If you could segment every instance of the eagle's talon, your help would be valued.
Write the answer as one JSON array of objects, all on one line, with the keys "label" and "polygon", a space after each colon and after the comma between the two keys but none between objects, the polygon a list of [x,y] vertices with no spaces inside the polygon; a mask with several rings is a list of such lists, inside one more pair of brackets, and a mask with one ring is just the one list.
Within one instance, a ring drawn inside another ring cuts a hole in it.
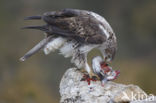
[{"label": "eagle's talon", "polygon": [[80,81],[86,81],[89,77],[89,75],[85,74],[84,74]]},{"label": "eagle's talon", "polygon": [[97,81],[99,77],[95,76],[92,76],[91,80],[93,81]]},{"label": "eagle's talon", "polygon": [[89,76],[91,79],[95,79],[96,78],[98,80],[100,80],[99,76],[96,74],[92,72],[91,73],[90,71]]},{"label": "eagle's talon", "polygon": [[87,81],[88,85],[90,85],[90,82],[93,81],[94,81],[94,82],[98,80],[99,77],[95,76],[90,77],[89,74],[84,74],[81,80],[79,81]]}]

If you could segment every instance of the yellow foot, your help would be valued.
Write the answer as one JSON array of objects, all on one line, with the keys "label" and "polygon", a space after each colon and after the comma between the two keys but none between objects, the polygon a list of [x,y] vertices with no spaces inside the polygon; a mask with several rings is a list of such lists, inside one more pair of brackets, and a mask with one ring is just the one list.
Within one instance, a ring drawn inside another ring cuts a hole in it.
[{"label": "yellow foot", "polygon": [[100,77],[92,72],[90,72],[89,75],[89,77],[96,80],[100,80]]},{"label": "yellow foot", "polygon": [[80,68],[80,72],[85,73],[86,73],[86,71],[83,67],[81,70]]},{"label": "yellow foot", "polygon": [[99,80],[99,77],[95,74],[90,74],[92,73],[88,74],[89,73],[85,74],[84,73],[83,79],[82,77],[81,81],[85,81],[89,84],[87,85],[90,85],[91,81],[97,82],[95,81]]}]

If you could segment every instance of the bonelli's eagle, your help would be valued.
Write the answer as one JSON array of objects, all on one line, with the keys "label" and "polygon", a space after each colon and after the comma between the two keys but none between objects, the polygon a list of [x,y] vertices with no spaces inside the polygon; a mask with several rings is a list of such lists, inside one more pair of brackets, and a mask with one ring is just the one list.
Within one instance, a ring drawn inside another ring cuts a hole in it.
[{"label": "bonelli's eagle", "polygon": [[88,64],[87,57],[88,53],[94,49],[98,49],[101,53],[106,63],[112,61],[116,52],[117,47],[116,36],[108,22],[101,16],[93,12],[84,10],[72,9],[64,9],[57,11],[47,12],[40,16],[33,16],[27,17],[24,19],[29,20],[43,20],[45,23],[45,25],[39,26],[28,26],[23,28],[28,29],[37,29],[45,32],[46,35],[44,39],[41,41],[33,48],[24,55],[20,60],[23,61],[25,60],[41,49],[45,52],[43,53],[48,54],[52,51],[59,49],[60,53],[64,55],[64,57],[72,57],[71,62],[75,64],[79,69],[81,68],[85,68],[91,78],[94,75],[92,71],[92,67]]}]

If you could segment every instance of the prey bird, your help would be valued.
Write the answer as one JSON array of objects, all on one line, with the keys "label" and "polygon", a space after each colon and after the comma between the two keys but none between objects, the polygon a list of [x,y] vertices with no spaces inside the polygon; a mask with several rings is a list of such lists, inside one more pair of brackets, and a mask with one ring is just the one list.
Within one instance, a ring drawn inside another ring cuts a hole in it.
[{"label": "prey bird", "polygon": [[94,49],[95,49],[99,50],[104,60],[104,62],[108,63],[112,61],[115,55],[117,48],[117,43],[115,34],[112,29],[108,22],[101,16],[91,11],[74,9],[64,9],[62,10],[55,11],[49,12],[47,12],[40,16],[34,16],[26,17],[25,20],[42,20],[46,23],[45,24],[40,26],[28,26],[23,28],[26,29],[35,29],[43,31],[45,34],[45,38],[29,51],[22,57],[19,60],[24,61],[31,56],[37,52],[42,49],[43,50],[45,54],[50,54],[49,53],[58,49],[60,53],[64,55],[64,57],[72,57],[70,61],[76,65],[78,69],[82,69],[83,68],[86,70],[90,77],[96,76],[95,75],[95,73],[94,73],[91,65],[89,65],[88,60],[88,53]]},{"label": "prey bird", "polygon": [[92,64],[93,72],[98,75],[99,78],[102,84],[103,87],[107,81],[109,81],[117,79],[118,75],[119,77],[120,71],[118,70],[113,70],[112,67],[111,67],[106,63],[104,61],[100,56],[97,56],[92,59]]}]

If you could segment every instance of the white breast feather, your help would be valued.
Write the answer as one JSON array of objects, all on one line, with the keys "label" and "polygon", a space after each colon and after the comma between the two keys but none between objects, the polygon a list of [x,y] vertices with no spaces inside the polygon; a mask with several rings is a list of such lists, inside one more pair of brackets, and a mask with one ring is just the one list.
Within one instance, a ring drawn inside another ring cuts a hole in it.
[{"label": "white breast feather", "polygon": [[45,46],[43,50],[44,50],[44,52],[46,55],[53,51],[57,50],[58,49],[63,46],[63,45],[66,41],[67,40],[61,37],[57,37],[59,38],[56,38],[51,41]]},{"label": "white breast feather", "polygon": [[74,51],[73,44],[72,42],[68,43],[70,42],[66,42],[60,49],[60,54],[64,55],[64,57],[67,57],[65,58],[72,56],[73,56]]},{"label": "white breast feather", "polygon": [[72,42],[66,42],[60,49],[60,54],[65,55],[63,56],[67,58],[68,57],[73,57],[71,59],[71,63],[73,63],[79,68],[83,67],[84,63],[79,60],[79,58],[75,58],[77,55],[78,50],[77,49],[79,48],[75,48],[73,47],[74,43]]},{"label": "white breast feather", "polygon": [[87,53],[97,46],[98,45],[92,45],[94,44],[90,45],[85,45],[81,47],[80,48],[80,52],[81,54],[86,53]]}]

